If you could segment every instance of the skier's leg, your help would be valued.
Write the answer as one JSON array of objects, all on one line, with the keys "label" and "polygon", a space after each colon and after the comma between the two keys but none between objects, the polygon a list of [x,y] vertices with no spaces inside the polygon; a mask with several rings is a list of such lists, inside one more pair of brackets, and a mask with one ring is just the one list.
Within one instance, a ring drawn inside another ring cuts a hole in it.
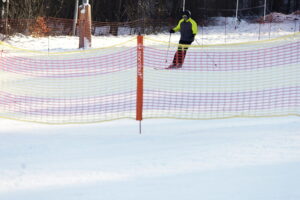
[{"label": "skier's leg", "polygon": [[189,45],[193,42],[181,41],[181,45],[182,43],[183,45],[181,48],[181,52],[180,56],[179,63],[177,63],[177,68],[181,68],[184,63],[185,58],[188,48],[189,48],[188,45]]},{"label": "skier's leg", "polygon": [[182,43],[180,43],[178,47],[177,52],[176,64],[182,63],[182,59],[184,52],[183,53],[184,50],[184,46],[183,48]]},{"label": "skier's leg", "polygon": [[172,64],[168,67],[171,68],[181,68],[184,62],[185,58],[188,48],[187,44],[188,45],[189,45],[193,42],[189,42],[180,40],[179,43],[178,49],[177,50],[174,56]]},{"label": "skier's leg", "polygon": [[188,47],[183,47],[180,52],[179,59],[178,65],[179,64],[183,64],[185,59],[186,53],[188,49]]},{"label": "skier's leg", "polygon": [[172,64],[168,67],[170,68],[175,68],[180,61],[181,53],[181,48],[179,45],[178,48],[174,56]]},{"label": "skier's leg", "polygon": [[180,52],[179,58],[179,62],[178,62],[176,67],[179,68],[181,68],[184,62],[185,58],[188,48],[189,47],[182,47],[181,51]]}]

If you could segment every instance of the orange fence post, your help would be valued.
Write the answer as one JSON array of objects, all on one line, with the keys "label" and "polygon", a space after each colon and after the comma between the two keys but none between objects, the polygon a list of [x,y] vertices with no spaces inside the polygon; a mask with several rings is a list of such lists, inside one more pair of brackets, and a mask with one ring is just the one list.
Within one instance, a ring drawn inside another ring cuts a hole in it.
[{"label": "orange fence post", "polygon": [[136,105],[136,120],[141,121],[143,118],[143,81],[144,73],[143,75],[144,69],[144,51],[143,40],[143,36],[139,35],[137,37],[137,86]]}]

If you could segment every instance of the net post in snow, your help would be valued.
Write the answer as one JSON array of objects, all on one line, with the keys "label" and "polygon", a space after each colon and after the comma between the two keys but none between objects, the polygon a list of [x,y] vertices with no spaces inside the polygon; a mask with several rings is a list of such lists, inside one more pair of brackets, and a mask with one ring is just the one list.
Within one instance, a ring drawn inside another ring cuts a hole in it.
[{"label": "net post in snow", "polygon": [[143,75],[144,69],[144,51],[143,40],[143,36],[139,35],[137,37],[137,85],[136,104],[136,120],[141,121],[143,118],[143,79],[144,73]]},{"label": "net post in snow", "polygon": [[74,17],[73,24],[73,28],[72,33],[74,37],[76,34],[76,25],[78,21],[78,14],[79,4],[79,0],[76,0],[75,3]]},{"label": "net post in snow", "polygon": [[82,5],[79,8],[79,23],[78,21],[79,27],[79,48],[87,48],[91,47],[91,7],[87,0],[84,0]]}]

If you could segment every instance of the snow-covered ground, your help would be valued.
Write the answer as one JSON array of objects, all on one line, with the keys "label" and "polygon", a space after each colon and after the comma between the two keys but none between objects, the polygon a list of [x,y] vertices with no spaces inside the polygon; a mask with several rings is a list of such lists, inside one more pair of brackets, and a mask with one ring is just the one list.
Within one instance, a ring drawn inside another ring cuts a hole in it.
[{"label": "snow-covered ground", "polygon": [[[300,16],[292,16],[293,18],[298,20],[285,20],[284,23],[267,23],[263,24],[253,23],[248,23],[243,20],[237,24],[235,18],[220,18],[216,19],[216,26],[211,26],[199,27],[197,37],[196,35],[196,40],[193,45],[226,44],[252,41],[265,40],[275,38],[282,36],[294,34],[300,31]],[[70,50],[77,50],[79,43],[78,37],[68,36],[62,36],[38,38],[18,34],[6,41],[6,42],[17,47],[26,49],[47,51],[56,52]],[[92,48],[107,47],[127,41],[136,36],[131,35],[127,36],[92,36]],[[169,41],[169,33],[162,33],[155,35],[150,35],[147,37],[167,42]],[[180,33],[174,33],[171,38],[171,43],[178,43],[180,37]],[[226,26],[224,25],[226,19]],[[131,43],[135,45],[137,43]]]},{"label": "snow-covered ground", "polygon": [[[300,200],[300,117],[291,117],[211,120],[204,121],[164,120],[143,120],[142,125],[142,132],[140,136],[138,122],[131,120],[121,120],[89,125],[72,125],[54,126],[29,123],[0,119],[0,199],[7,200],[118,200],[163,200],[168,199],[177,200],[193,200],[197,199],[220,200]],[[21,35],[17,35],[6,42],[18,47],[37,50],[65,51],[78,47],[78,38],[72,37],[55,37],[38,39]],[[242,22],[236,31],[233,23],[227,31],[227,38],[232,38],[232,42],[251,41],[259,39],[253,24]],[[199,31],[198,41],[206,44],[217,43],[224,43],[224,26],[212,26]],[[295,22],[285,22],[274,25],[270,34],[271,38],[294,33]],[[115,44],[127,40],[133,36],[112,37],[93,37],[93,48]],[[168,33],[149,36],[161,40],[168,41]],[[179,35],[174,35],[171,40],[176,43]],[[262,39],[268,39],[270,33],[266,33]]]},{"label": "snow-covered ground", "polygon": [[163,120],[145,120],[142,125],[143,131],[141,135],[138,134],[138,123],[130,120],[124,120],[91,125],[48,126],[1,120],[0,141],[0,199],[7,200],[51,200],[55,199],[68,200],[96,200],[100,199],[111,200],[125,199],[130,200],[176,199],[239,200],[296,200],[300,199],[300,119],[296,117],[285,117],[287,118],[241,119],[201,121]]}]

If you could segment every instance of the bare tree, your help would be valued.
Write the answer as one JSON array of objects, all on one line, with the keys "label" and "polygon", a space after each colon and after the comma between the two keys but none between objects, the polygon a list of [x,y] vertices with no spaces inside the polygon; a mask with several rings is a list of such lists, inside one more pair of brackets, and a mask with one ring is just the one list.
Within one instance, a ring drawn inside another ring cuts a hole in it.
[{"label": "bare tree", "polygon": [[[178,14],[182,8],[182,0],[101,0],[89,0],[92,7],[92,14],[93,20],[100,21],[129,21],[146,18],[152,18],[164,20],[169,17],[178,18]],[[47,16],[72,19],[75,5],[74,0],[10,0],[10,7],[9,18],[14,19],[31,19],[40,16]],[[224,16],[232,14],[230,10],[235,10],[236,0],[186,0],[186,8],[192,11],[194,18],[202,18],[205,16],[213,16],[220,15]],[[289,13],[300,9],[300,0],[267,0],[268,5],[267,6],[269,12],[276,11],[278,12]],[[239,0],[241,9],[260,6],[264,0]],[[258,9],[253,9],[248,12],[248,14],[259,14],[260,10]],[[0,3],[2,10],[5,5],[1,0]],[[4,18],[3,13],[0,17]]]}]

